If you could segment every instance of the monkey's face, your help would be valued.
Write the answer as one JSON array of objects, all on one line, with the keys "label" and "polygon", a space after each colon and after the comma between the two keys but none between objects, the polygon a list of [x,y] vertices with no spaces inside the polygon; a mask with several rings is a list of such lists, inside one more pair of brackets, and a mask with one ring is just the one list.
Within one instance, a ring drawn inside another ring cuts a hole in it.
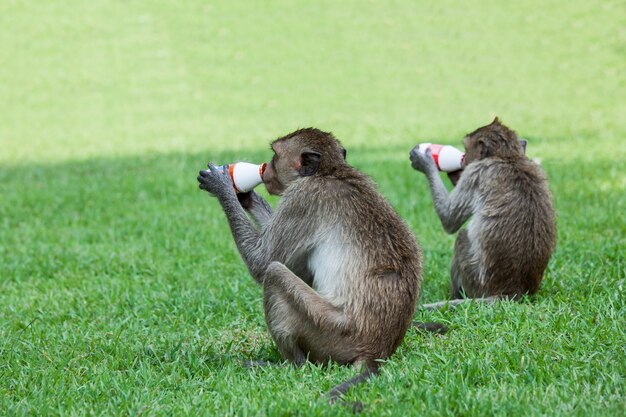
[{"label": "monkey's face", "polygon": [[264,183],[269,193],[273,195],[281,195],[290,184],[300,176],[299,170],[301,167],[300,155],[294,153],[289,151],[289,147],[283,142],[273,142],[272,147],[274,152],[274,156],[266,168],[262,177]]},{"label": "monkey's face", "polygon": [[299,178],[317,175],[326,175],[333,172],[336,167],[345,165],[346,151],[334,137],[329,133],[313,128],[301,129],[274,141],[271,145],[274,155],[271,161],[267,166],[262,178],[265,185],[270,194],[281,195],[293,182]]},{"label": "monkey's face", "polygon": [[465,136],[464,141],[465,153],[463,161],[463,167],[467,166],[470,163],[476,160],[481,159],[481,156],[479,146],[476,142],[476,138],[471,136]]},{"label": "monkey's face", "polygon": [[281,195],[286,187],[286,185],[282,182],[278,172],[283,172],[284,167],[282,162],[275,154],[271,161],[268,164],[263,174],[262,179],[265,185],[268,192],[273,195]]}]

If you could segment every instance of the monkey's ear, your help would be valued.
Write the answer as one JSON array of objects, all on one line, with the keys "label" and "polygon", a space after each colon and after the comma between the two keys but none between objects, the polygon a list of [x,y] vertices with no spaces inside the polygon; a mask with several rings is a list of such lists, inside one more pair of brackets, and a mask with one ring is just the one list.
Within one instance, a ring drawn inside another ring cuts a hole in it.
[{"label": "monkey's ear", "polygon": [[496,116],[492,122],[491,124],[500,125],[501,123],[498,117]]},{"label": "monkey's ear", "polygon": [[282,154],[284,149],[284,141],[278,140],[277,140],[273,142],[272,141],[271,146],[272,150],[277,154]]},{"label": "monkey's ear", "polygon": [[528,144],[527,140],[523,139],[520,139],[519,142],[522,147],[524,155],[525,153],[526,155],[527,142]]},{"label": "monkey's ear", "polygon": [[317,171],[320,165],[321,159],[321,154],[317,152],[311,151],[306,151],[301,154],[301,165],[299,169],[299,174],[302,176],[310,176],[314,175]]},{"label": "monkey's ear", "polygon": [[491,153],[486,145],[485,141],[483,139],[479,139],[477,142],[477,146],[479,151],[480,156],[480,160],[488,157],[491,156]]},{"label": "monkey's ear", "polygon": [[346,160],[347,154],[347,150],[344,148],[342,148],[342,151],[343,159]]}]

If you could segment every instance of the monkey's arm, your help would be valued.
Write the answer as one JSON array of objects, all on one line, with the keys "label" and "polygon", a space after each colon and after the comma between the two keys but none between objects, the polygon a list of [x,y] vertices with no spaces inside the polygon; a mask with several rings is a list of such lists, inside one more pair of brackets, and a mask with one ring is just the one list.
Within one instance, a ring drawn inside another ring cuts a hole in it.
[{"label": "monkey's arm", "polygon": [[418,151],[416,146],[410,155],[413,168],[422,172],[427,176],[432,196],[435,209],[440,219],[445,231],[450,234],[455,233],[472,214],[473,210],[472,198],[474,194],[475,183],[473,171],[470,165],[464,174],[460,179],[455,189],[449,194],[445,187],[433,158],[430,149],[423,154]]},{"label": "monkey's arm", "polygon": [[471,215],[471,210],[467,210],[469,207],[463,204],[459,204],[458,193],[454,194],[458,187],[449,195],[438,172],[436,171],[433,173],[427,173],[427,175],[435,209],[446,232],[450,234],[455,233]]},{"label": "monkey's arm", "polygon": [[272,216],[272,209],[265,199],[254,191],[249,191],[251,192],[237,194],[237,197],[243,208],[248,211],[254,220],[260,227],[264,227],[268,222]]},{"label": "monkey's arm", "polygon": [[474,181],[471,180],[472,173],[468,172],[464,174],[455,188],[449,195],[437,170],[427,174],[435,209],[446,232],[450,234],[457,232],[460,228],[470,217],[474,210],[474,206],[473,201],[476,195]]},{"label": "monkey's arm", "polygon": [[251,219],[247,215],[237,197],[226,169],[221,173],[216,170],[213,164],[209,164],[209,171],[200,171],[198,178],[200,188],[209,192],[217,197],[227,217],[232,234],[238,249],[242,257],[253,277],[257,282],[262,283],[263,275],[269,263],[268,251],[263,249],[260,237],[260,232],[255,226]]}]

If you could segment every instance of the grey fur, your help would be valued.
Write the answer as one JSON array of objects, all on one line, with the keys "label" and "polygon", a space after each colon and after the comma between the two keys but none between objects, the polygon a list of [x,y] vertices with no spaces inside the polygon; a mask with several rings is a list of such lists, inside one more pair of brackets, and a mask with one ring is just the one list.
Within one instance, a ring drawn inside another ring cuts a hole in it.
[{"label": "grey fur", "polygon": [[[367,379],[379,369],[377,360],[389,357],[401,342],[413,316],[420,289],[421,277],[421,251],[411,232],[387,201],[379,193],[370,179],[346,163],[343,149],[333,135],[314,129],[305,129],[293,133],[272,143],[276,155],[265,171],[264,181],[269,191],[284,196],[273,214],[261,196],[254,194],[245,202],[260,228],[248,218],[228,179],[212,168],[198,177],[200,187],[216,195],[228,219],[237,247],[253,278],[263,286],[266,323],[284,359],[299,365],[307,359],[317,363],[326,363],[329,359],[344,364],[354,364],[365,369],[361,375],[333,390],[331,397],[333,401],[352,385]],[[301,158],[305,154],[318,154],[320,158]]]},{"label": "grey fur", "polygon": [[[527,159],[515,133],[497,120],[477,130],[466,138],[466,166],[456,187],[448,195],[429,150],[423,155],[414,148],[410,155],[413,167],[427,175],[435,208],[446,233],[456,233],[466,221],[471,218],[467,228],[458,234],[451,266],[451,298],[456,299],[461,298],[461,289],[470,298],[484,298],[490,302],[499,297],[518,298],[525,294],[533,294],[539,287],[550,257],[556,245],[556,219],[551,196],[545,175],[537,164]],[[439,303],[428,307],[443,306]]]}]

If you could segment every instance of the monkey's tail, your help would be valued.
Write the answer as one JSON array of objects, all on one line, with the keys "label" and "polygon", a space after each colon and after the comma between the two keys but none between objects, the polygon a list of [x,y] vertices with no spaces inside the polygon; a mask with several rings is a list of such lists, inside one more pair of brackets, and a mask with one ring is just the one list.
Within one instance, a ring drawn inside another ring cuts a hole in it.
[{"label": "monkey's tail", "polygon": [[448,333],[448,327],[440,323],[432,322],[413,322],[412,325],[415,328],[420,331],[425,331],[433,333],[442,335]]},{"label": "monkey's tail", "polygon": [[[343,395],[347,392],[354,386],[364,382],[368,380],[379,373],[379,365],[376,361],[366,365],[364,370],[358,375],[332,388],[329,393],[329,401],[331,404],[335,403],[339,400],[348,405],[343,398]],[[357,401],[351,404],[352,410],[353,412],[357,413],[362,411],[364,407],[363,403]]]}]

